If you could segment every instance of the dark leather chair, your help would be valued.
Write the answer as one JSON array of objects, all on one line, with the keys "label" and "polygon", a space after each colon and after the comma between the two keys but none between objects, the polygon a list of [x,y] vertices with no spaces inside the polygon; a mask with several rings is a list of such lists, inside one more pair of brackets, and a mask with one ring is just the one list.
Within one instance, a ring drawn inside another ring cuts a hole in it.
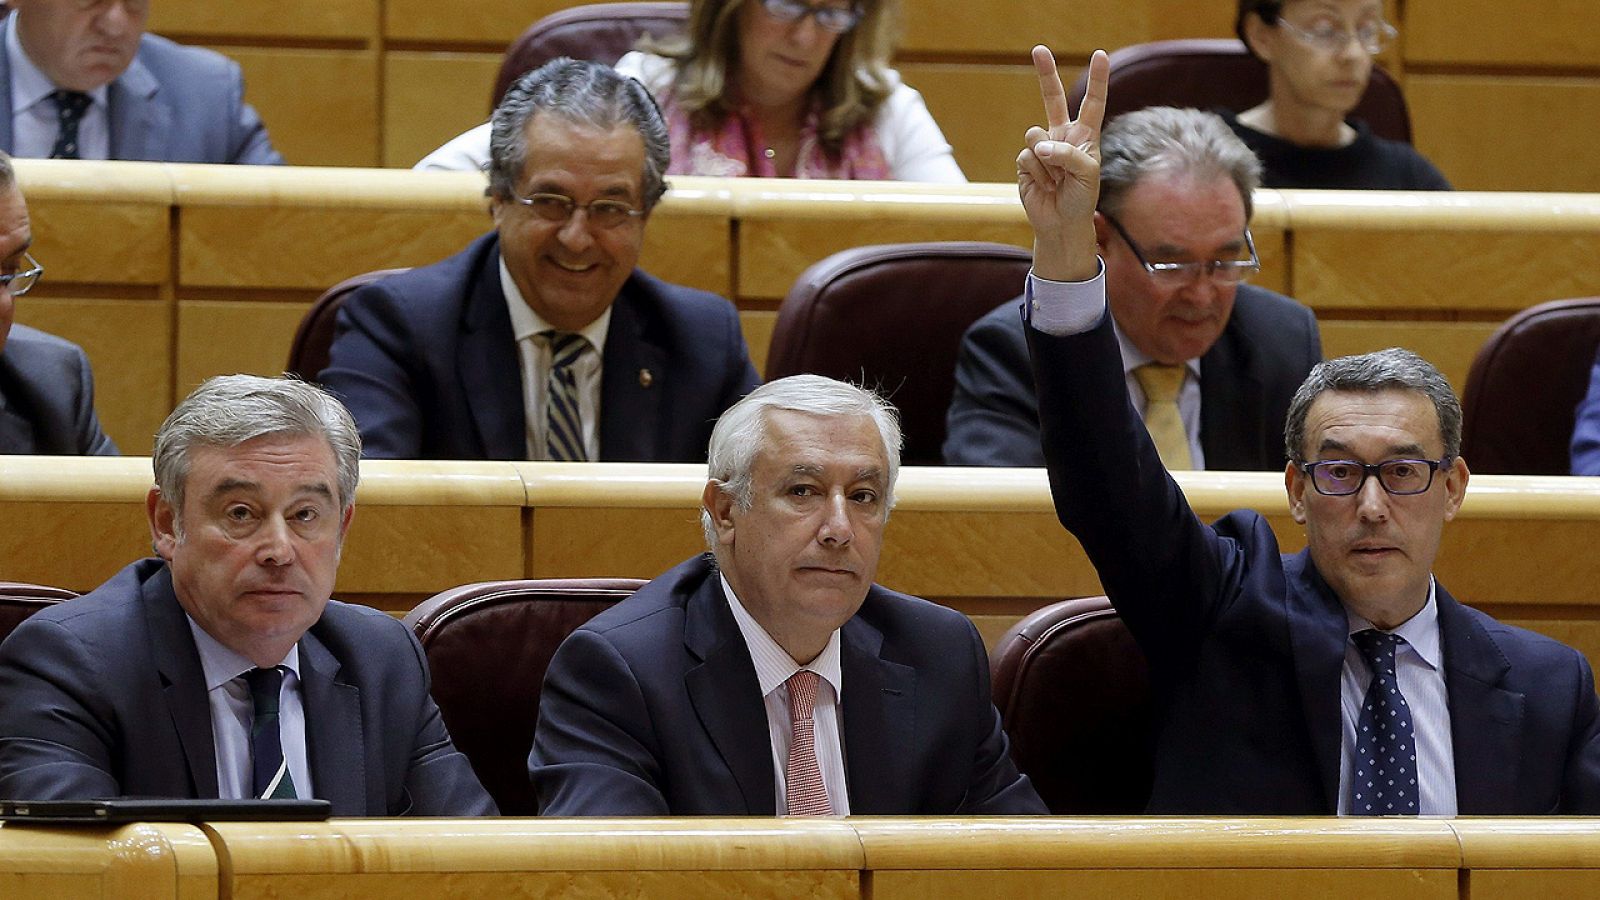
[{"label": "dark leather chair", "polygon": [[559,643],[585,622],[635,592],[645,582],[634,579],[551,579],[478,583],[447,590],[420,604],[404,617],[425,649],[433,681],[432,693],[456,746],[467,756],[479,778],[504,815],[536,816],[538,802],[529,782],[527,770],[545,671]]},{"label": "dark leather chair", "polygon": [[1031,252],[1014,246],[980,242],[932,242],[861,247],[837,253],[811,266],[799,278],[782,303],[771,341],[766,369],[766,380],[802,373],[822,374],[879,390],[899,408],[905,440],[901,461],[907,465],[939,465],[960,341],[968,326],[998,305],[1020,295],[1031,263]]},{"label": "dark leather chair", "polygon": [[687,21],[689,4],[685,2],[617,2],[581,5],[557,11],[533,23],[509,46],[496,79],[491,104],[492,111],[517,78],[551,60],[564,56],[614,65],[644,35],[662,35],[682,31]]},{"label": "dark leather chair", "polygon": [[1473,472],[1485,474],[1564,475],[1570,472],[1570,442],[1575,422],[1575,409],[1587,393],[1590,373],[1600,346],[1600,297],[1545,302],[1516,314],[1491,335],[1475,357],[1463,396],[1463,456]]},{"label": "dark leather chair", "polygon": [[1043,608],[1023,618],[1000,639],[992,657],[993,697],[1010,740],[1013,759],[1030,779],[1052,813],[1062,815],[1142,813],[1148,802],[1152,786],[1155,724],[1146,661],[1138,646],[1104,596],[1066,600]]},{"label": "dark leather chair", "polygon": [[[1266,100],[1268,89],[1266,66],[1249,54],[1242,41],[1231,39],[1179,39],[1132,45],[1112,52],[1106,116],[1107,121],[1119,113],[1159,105],[1205,109],[1224,108],[1240,113]],[[1410,143],[1412,135],[1408,110],[1400,88],[1382,67],[1374,65],[1366,92],[1351,115],[1364,120],[1377,136]],[[1083,71],[1069,92],[1070,107],[1076,111],[1087,87],[1087,70]]]},{"label": "dark leather chair", "polygon": [[4,640],[24,619],[49,606],[77,597],[77,593],[66,589],[28,583],[10,582],[0,582],[0,641]]},{"label": "dark leather chair", "polygon": [[293,338],[285,371],[308,381],[316,381],[320,373],[328,365],[331,345],[334,339],[338,309],[349,294],[365,285],[391,275],[407,271],[406,267],[373,271],[354,276],[337,284],[320,296],[306,312],[299,325]]}]

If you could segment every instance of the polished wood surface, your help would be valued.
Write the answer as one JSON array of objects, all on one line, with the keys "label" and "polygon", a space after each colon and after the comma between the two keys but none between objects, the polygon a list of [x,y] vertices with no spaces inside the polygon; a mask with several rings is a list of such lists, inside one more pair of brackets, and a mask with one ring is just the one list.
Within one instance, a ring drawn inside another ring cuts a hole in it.
[{"label": "polished wood surface", "polygon": [[212,900],[221,897],[216,853],[204,833],[197,826],[169,824],[136,824],[111,828],[0,825],[0,896],[10,900],[50,900],[93,897],[123,900]]}]

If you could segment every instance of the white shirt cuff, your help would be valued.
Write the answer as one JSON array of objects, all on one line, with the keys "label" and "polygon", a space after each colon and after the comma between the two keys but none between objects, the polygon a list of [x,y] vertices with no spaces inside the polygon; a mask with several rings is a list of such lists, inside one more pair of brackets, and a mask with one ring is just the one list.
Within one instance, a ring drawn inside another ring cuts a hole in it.
[{"label": "white shirt cuff", "polygon": [[1053,336],[1062,337],[1087,332],[1098,325],[1106,311],[1105,288],[1105,266],[1097,257],[1098,270],[1094,278],[1083,282],[1063,282],[1044,279],[1033,274],[1031,269],[1027,278],[1024,297],[1030,323],[1040,331]]}]

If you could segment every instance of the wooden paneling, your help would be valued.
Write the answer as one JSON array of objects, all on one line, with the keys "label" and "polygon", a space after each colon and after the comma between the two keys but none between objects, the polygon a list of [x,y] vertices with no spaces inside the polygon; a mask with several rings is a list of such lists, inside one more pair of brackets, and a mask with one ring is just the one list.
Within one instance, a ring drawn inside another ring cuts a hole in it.
[{"label": "wooden paneling", "polygon": [[[1600,120],[1600,71],[1590,75],[1566,77],[1465,74],[1411,74],[1405,81],[1417,147],[1447,174],[1456,188],[1471,190],[1560,191],[1600,191],[1600,151],[1589,129],[1574,125]],[[1486,129],[1486,110],[1514,111],[1518,124],[1514,129]],[[1600,5],[1582,0],[1594,16],[1600,16]],[[1590,65],[1600,58],[1600,53],[1590,52]]]},{"label": "wooden paneling", "polygon": [[1600,6],[1589,0],[1542,0],[1528,4],[1509,4],[1501,0],[1406,0],[1402,36],[1407,60],[1411,63],[1594,68],[1600,59]]},{"label": "wooden paneling", "polygon": [[490,95],[501,60],[499,54],[447,52],[391,51],[385,56],[383,100],[383,166],[407,168],[456,135],[483,122],[490,112]]},{"label": "wooden paneling", "polygon": [[215,852],[198,826],[171,824],[139,824],[113,828],[75,827],[68,828],[0,827],[0,895],[10,900],[51,900],[68,897],[98,897],[125,900],[213,900],[219,896],[218,864]]},{"label": "wooden paneling", "polygon": [[996,897],[1137,897],[1141,900],[1193,900],[1198,897],[1225,897],[1234,900],[1275,900],[1288,897],[1323,900],[1346,900],[1352,896],[1373,900],[1456,900],[1458,875],[1454,868],[1435,870],[1382,869],[1362,870],[1289,868],[1195,869],[1174,867],[1166,869],[1068,869],[1016,871],[986,871],[976,869],[873,873],[873,900],[924,900],[932,896],[947,900],[992,900]]},{"label": "wooden paneling", "polygon": [[241,373],[275,376],[284,372],[292,336],[310,303],[242,301],[183,301],[178,304],[178,346],[175,397],[185,397],[204,380],[215,375]]},{"label": "wooden paneling", "polygon": [[[904,63],[898,68],[905,82],[923,93],[928,108],[954,150],[956,160],[969,180],[977,182],[1015,182],[1017,157],[1025,131],[1043,118],[1038,83],[1024,51],[1017,58],[1021,65],[932,63]],[[1063,71],[1082,62],[1062,60]],[[962,4],[967,8],[982,8],[971,4]]]},{"label": "wooden paneling", "polygon": [[1319,322],[1325,358],[1362,353],[1398,346],[1417,351],[1440,369],[1458,393],[1464,390],[1472,361],[1487,338],[1498,327],[1498,323],[1334,320],[1324,318]]},{"label": "wooden paneling", "polygon": [[376,37],[378,30],[380,0],[236,0],[224,4],[208,0],[163,0],[152,4],[148,24],[149,30],[165,35],[183,37],[247,37],[253,39],[291,38],[339,38],[369,41]]},{"label": "wooden paneling", "polygon": [[378,111],[379,55],[375,50],[351,50],[227,47],[217,48],[240,62],[246,85],[245,96],[263,118],[274,146],[291,165],[375,166],[381,163]]},{"label": "wooden paneling", "polygon": [[406,41],[429,44],[456,43],[475,43],[504,48],[529,25],[552,12],[579,4],[565,0],[385,0],[384,36],[391,41]]}]

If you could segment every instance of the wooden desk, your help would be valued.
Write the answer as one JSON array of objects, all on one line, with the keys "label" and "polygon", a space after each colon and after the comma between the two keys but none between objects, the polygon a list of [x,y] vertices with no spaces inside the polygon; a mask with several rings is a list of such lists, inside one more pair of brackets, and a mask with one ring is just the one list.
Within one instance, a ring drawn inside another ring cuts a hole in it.
[{"label": "wooden desk", "polygon": [[137,824],[114,828],[14,826],[0,825],[0,896],[10,900],[54,900],[58,898],[98,897],[128,900],[212,900],[220,898],[217,857],[205,834],[197,826],[170,824]]}]

